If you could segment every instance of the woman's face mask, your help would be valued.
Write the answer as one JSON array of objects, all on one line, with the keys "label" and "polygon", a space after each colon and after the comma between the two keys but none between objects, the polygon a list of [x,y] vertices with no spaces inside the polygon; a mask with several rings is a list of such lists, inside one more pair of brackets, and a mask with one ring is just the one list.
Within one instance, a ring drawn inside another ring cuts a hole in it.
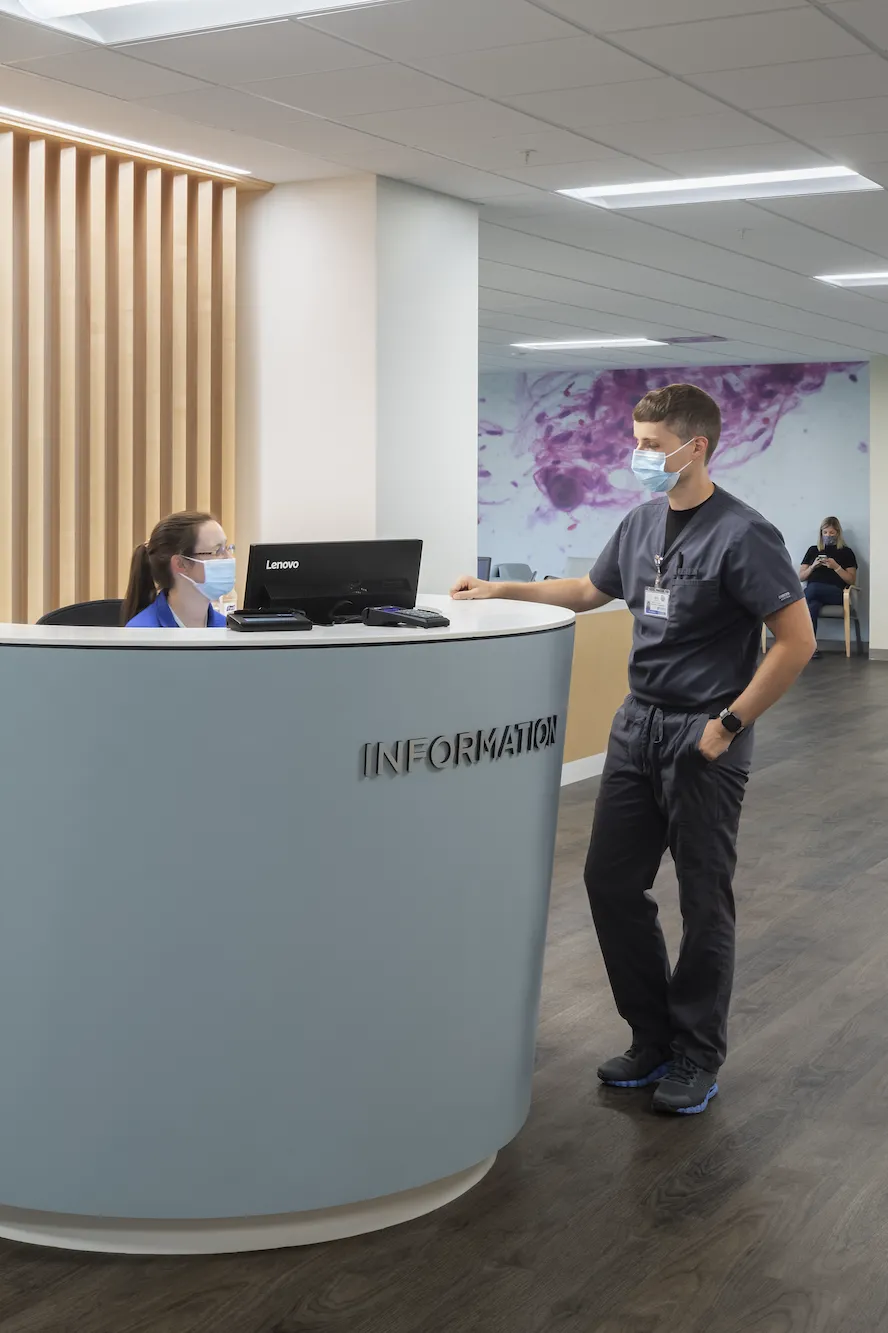
[{"label": "woman's face mask", "polygon": [[211,560],[193,560],[194,564],[201,565],[204,571],[203,583],[184,575],[211,603],[216,601],[234,588],[236,581],[236,561],[234,556]]},{"label": "woman's face mask", "polygon": [[823,532],[822,535],[823,544],[825,548],[833,548],[837,546],[837,534],[830,532]]}]

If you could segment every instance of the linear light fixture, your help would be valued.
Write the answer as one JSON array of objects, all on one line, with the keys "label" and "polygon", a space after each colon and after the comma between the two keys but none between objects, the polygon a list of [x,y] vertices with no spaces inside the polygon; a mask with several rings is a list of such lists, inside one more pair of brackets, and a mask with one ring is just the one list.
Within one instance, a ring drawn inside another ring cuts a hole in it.
[{"label": "linear light fixture", "polygon": [[552,341],[523,342],[510,344],[514,348],[529,350],[561,350],[599,348],[603,349],[614,348],[633,348],[642,347],[665,346],[663,342],[642,337],[634,338],[591,339]]},{"label": "linear light fixture", "polygon": [[818,281],[839,287],[849,287],[888,286],[888,271],[876,271],[867,273],[849,274],[815,275]]},{"label": "linear light fixture", "polygon": [[882,186],[847,167],[832,165],[820,167],[695,178],[656,180],[631,184],[594,186],[560,190],[556,192],[595,206],[611,210],[730,200],[746,200],[874,190],[882,190]]},{"label": "linear light fixture", "polygon": [[394,3],[399,0],[0,0],[0,12],[20,14],[23,9],[44,25],[105,44],[132,42],[188,33],[257,24],[262,22],[316,17],[379,4]]},{"label": "linear light fixture", "polygon": [[0,127],[11,127],[27,131],[48,131],[85,146],[120,152],[129,152],[140,158],[155,162],[159,165],[190,168],[213,176],[232,180],[252,176],[250,170],[219,163],[198,157],[93,130],[9,107],[0,106]]}]

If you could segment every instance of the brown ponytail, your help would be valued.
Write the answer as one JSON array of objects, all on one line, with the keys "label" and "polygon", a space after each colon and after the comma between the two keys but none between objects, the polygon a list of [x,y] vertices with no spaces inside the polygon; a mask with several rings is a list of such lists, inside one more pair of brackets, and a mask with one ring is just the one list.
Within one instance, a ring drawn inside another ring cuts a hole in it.
[{"label": "brown ponytail", "polygon": [[128,585],[122,612],[122,625],[126,624],[153,603],[159,591],[169,593],[173,583],[171,561],[174,555],[193,556],[199,531],[204,523],[214,521],[211,514],[200,512],[185,511],[169,515],[157,524],[147,542],[137,547],[133,555]]}]

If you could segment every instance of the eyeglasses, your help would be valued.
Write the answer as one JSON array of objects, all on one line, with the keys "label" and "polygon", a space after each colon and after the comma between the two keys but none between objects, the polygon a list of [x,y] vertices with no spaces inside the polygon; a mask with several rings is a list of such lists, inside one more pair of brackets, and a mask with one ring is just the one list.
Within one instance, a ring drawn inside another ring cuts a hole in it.
[{"label": "eyeglasses", "polygon": [[192,559],[221,559],[234,557],[236,553],[236,547],[232,544],[227,545],[220,545],[209,551],[195,551],[192,556],[186,557]]}]

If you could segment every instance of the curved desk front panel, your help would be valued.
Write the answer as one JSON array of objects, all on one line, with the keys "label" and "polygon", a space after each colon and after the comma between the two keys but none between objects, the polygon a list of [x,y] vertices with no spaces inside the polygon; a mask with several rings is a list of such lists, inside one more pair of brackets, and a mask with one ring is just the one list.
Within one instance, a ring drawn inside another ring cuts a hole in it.
[{"label": "curved desk front panel", "polygon": [[94,637],[0,643],[3,925],[0,935],[0,1141],[6,1145],[0,1171],[0,1229],[16,1235],[15,1210],[99,1219],[186,1220],[260,1218],[353,1206],[479,1170],[520,1128],[528,1111],[573,634],[572,618],[555,612],[553,625],[491,636],[315,637],[311,647],[219,632],[199,647],[180,639]]}]

